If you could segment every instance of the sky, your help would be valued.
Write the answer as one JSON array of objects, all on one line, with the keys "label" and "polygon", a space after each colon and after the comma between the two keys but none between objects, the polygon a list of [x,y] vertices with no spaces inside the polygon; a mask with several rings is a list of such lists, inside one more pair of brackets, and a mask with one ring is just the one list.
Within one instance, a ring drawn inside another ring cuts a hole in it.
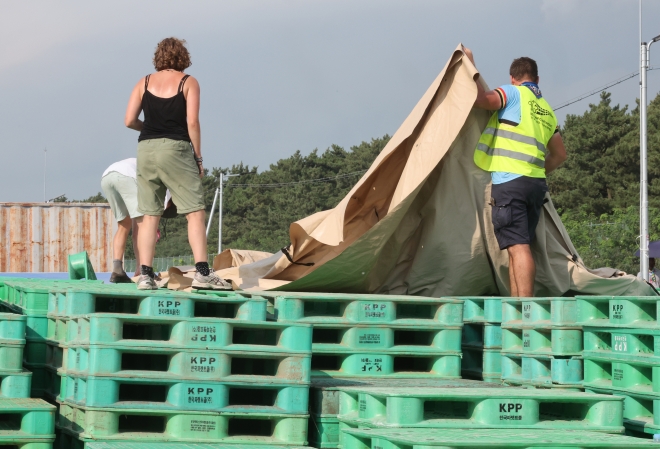
[{"label": "sky", "polygon": [[[491,88],[508,82],[508,68],[514,57],[529,56],[538,61],[542,92],[552,107],[639,70],[639,0],[398,0],[360,0],[122,1],[4,1],[0,7],[0,123],[1,147],[0,202],[43,202],[45,165],[45,200],[64,194],[70,199],[81,199],[99,192],[101,174],[112,162],[135,156],[138,133],[125,127],[123,121],[129,93],[140,78],[153,71],[152,58],[157,42],[170,36],[186,39],[194,64],[186,71],[197,78],[201,86],[202,151],[206,168],[243,163],[263,170],[298,150],[305,154],[337,144],[347,149],[372,138],[394,133],[443,67],[459,42],[473,50],[477,67]],[[643,40],[649,40],[660,33],[660,0],[643,0]],[[634,106],[639,94],[638,76],[610,89],[614,104]],[[561,123],[567,114],[583,114],[598,95],[557,111]],[[648,98],[654,98],[660,89],[660,70],[648,72]],[[660,67],[660,43],[651,49],[651,64]]]}]

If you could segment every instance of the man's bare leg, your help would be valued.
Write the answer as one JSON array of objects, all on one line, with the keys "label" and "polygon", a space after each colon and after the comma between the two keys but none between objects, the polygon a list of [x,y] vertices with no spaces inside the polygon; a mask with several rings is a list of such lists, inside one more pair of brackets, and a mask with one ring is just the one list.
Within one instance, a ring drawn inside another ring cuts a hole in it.
[{"label": "man's bare leg", "polygon": [[515,284],[517,288],[517,297],[533,297],[534,290],[535,270],[535,265],[529,244],[517,244],[507,248],[510,258],[510,269],[514,268]]},{"label": "man's bare leg", "polygon": [[518,297],[518,290],[515,275],[515,267],[513,261],[513,259],[511,253],[507,250],[509,257],[509,270],[510,288],[511,292],[510,293],[511,297]]}]

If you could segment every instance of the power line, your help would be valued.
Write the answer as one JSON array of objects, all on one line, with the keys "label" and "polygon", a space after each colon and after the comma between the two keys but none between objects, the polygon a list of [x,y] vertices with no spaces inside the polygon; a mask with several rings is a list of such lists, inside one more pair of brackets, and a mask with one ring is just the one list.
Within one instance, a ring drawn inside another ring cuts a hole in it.
[{"label": "power line", "polygon": [[227,184],[226,187],[254,187],[273,188],[297,185],[300,184],[314,183],[333,182],[337,180],[363,174],[368,170],[364,170],[358,171],[345,174],[338,175],[334,177],[319,178],[315,179],[292,182],[280,183],[274,183],[252,184],[244,183],[246,184]]},{"label": "power line", "polygon": [[[639,74],[639,70],[609,83],[603,86],[584,94],[582,94],[570,100],[566,103],[552,110],[556,111],[563,108],[580,101],[589,97],[597,94],[609,88],[619,84],[627,80],[635,77]],[[647,70],[655,70],[658,68],[651,68]]]}]

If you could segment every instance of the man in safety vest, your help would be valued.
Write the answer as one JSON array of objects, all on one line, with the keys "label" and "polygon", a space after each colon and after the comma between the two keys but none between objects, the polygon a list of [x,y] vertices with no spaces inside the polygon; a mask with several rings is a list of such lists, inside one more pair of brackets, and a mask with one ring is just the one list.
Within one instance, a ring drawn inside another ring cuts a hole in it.
[{"label": "man in safety vest", "polygon": [[[492,182],[491,201],[493,226],[500,250],[507,249],[509,257],[509,275],[512,297],[532,297],[534,293],[535,265],[530,248],[540,216],[547,190],[546,176],[566,160],[566,150],[558,129],[556,117],[551,107],[543,97],[538,85],[539,80],[537,64],[532,58],[523,57],[513,60],[510,69],[510,84],[487,92],[477,81],[478,92],[474,107],[494,111],[475,149],[474,160],[478,167],[491,173]],[[465,52],[474,65],[474,60],[470,50],[465,48]]]}]

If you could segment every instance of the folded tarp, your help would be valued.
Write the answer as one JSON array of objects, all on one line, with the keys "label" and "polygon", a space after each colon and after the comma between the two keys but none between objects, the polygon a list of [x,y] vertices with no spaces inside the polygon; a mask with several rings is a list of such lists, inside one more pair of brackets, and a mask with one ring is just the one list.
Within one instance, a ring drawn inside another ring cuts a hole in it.
[{"label": "folded tarp", "polygon": [[[473,161],[473,152],[491,113],[472,108],[477,94],[476,80],[486,86],[478,71],[458,46],[441,72],[363,177],[334,209],[317,213],[292,224],[290,228],[291,244],[287,250],[256,262],[218,271],[218,275],[232,280],[237,288],[321,292],[385,293],[433,296],[466,295],[509,295],[508,252],[499,250],[491,224],[490,191],[490,174],[477,168]],[[548,195],[532,247],[536,268],[535,296],[558,296],[566,294],[635,295],[654,295],[652,288],[630,275],[602,277],[589,271],[577,253]]]}]

